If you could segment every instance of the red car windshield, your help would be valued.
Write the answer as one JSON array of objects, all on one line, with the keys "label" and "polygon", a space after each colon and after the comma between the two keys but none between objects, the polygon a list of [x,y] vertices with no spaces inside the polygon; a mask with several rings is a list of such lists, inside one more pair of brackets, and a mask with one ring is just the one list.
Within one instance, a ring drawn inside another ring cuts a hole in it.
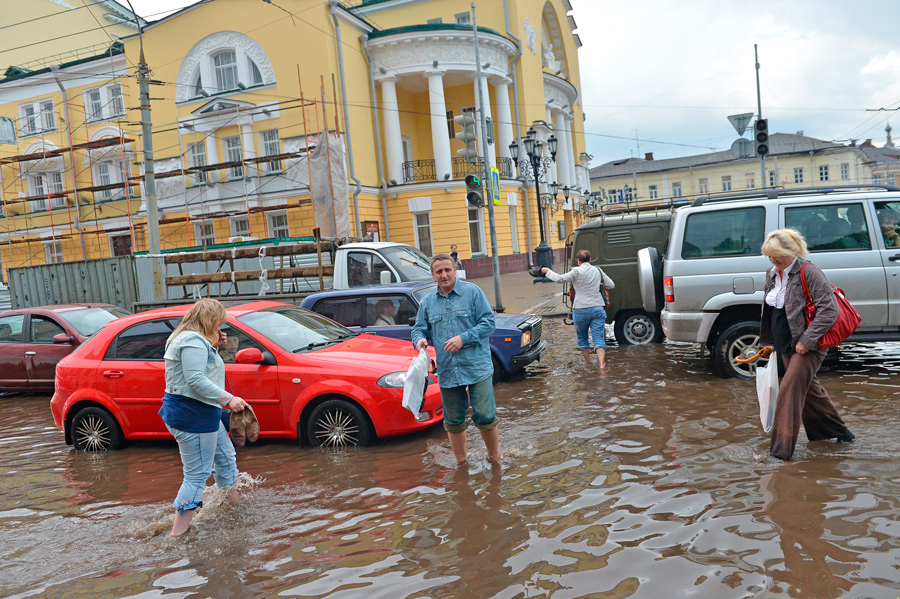
[{"label": "red car windshield", "polygon": [[128,312],[112,305],[104,307],[84,308],[78,308],[59,312],[60,316],[64,319],[81,334],[85,336],[91,336],[102,328],[106,323],[129,314]]},{"label": "red car windshield", "polygon": [[356,335],[354,332],[324,317],[312,312],[290,306],[280,306],[250,313],[238,318],[240,322],[262,335],[287,351],[296,352],[322,347]]}]

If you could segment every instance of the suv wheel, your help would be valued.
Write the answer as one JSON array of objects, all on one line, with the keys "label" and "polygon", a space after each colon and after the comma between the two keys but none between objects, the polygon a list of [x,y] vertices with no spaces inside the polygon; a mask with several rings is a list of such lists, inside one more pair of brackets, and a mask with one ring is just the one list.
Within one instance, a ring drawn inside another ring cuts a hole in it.
[{"label": "suv wheel", "polygon": [[713,353],[714,364],[717,372],[720,376],[728,378],[732,377],[747,380],[755,378],[757,362],[742,364],[736,362],[735,358],[741,357],[745,358],[755,355],[759,349],[759,321],[743,321],[730,326],[721,333],[716,341]]},{"label": "suv wheel", "polygon": [[651,314],[641,310],[617,313],[614,325],[614,332],[617,343],[621,346],[628,345],[641,345],[651,343],[660,343],[663,339],[663,333],[658,314]]}]

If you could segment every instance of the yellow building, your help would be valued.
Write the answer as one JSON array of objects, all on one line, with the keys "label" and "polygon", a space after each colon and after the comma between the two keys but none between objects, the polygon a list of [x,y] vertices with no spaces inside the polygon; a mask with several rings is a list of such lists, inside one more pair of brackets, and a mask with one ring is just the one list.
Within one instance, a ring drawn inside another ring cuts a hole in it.
[{"label": "yellow building", "polygon": [[[311,236],[314,224],[309,185],[311,168],[307,156],[322,140],[321,131],[340,132],[345,149],[351,234],[377,231],[380,239],[412,243],[431,256],[456,243],[472,277],[490,273],[489,209],[467,205],[464,177],[482,167],[458,158],[460,126],[452,118],[480,108],[479,90],[494,141],[484,158],[500,171],[499,203],[493,202],[502,272],[526,268],[530,250],[540,242],[537,204],[531,164],[514,165],[509,145],[529,132],[543,143],[539,177],[559,184],[560,196],[543,198],[547,241],[561,253],[565,238],[583,219],[583,197],[588,188],[589,157],[585,152],[575,25],[568,0],[504,0],[478,7],[479,78],[468,1],[440,0],[412,3],[401,0],[369,0],[356,4],[286,0],[274,4],[233,0],[197,3],[149,25],[104,55],[63,65],[57,70],[0,81],[0,115],[12,120],[17,131],[28,125],[20,106],[37,102],[44,96],[13,97],[23,81],[40,81],[53,101],[53,117],[60,124],[67,105],[72,141],[64,139],[62,126],[0,146],[0,172],[6,231],[0,224],[0,251],[5,267],[147,250],[145,163],[135,68],[142,51],[152,72],[151,105],[153,161],[162,250],[223,243],[236,239]],[[56,74],[67,88],[68,102],[48,90]],[[558,147],[553,161],[549,152],[551,136]]]},{"label": "yellow building", "polygon": [[[652,154],[647,154],[645,158],[614,161],[591,169],[591,186],[594,197],[606,207],[621,204],[636,206],[692,200],[699,196],[721,193],[748,191],[761,188],[762,169],[759,157],[735,159],[730,150],[672,159],[654,160]],[[873,183],[871,161],[859,146],[843,145],[807,137],[801,134],[776,133],[769,137],[770,154],[766,158],[766,187],[792,188],[862,183]]]}]

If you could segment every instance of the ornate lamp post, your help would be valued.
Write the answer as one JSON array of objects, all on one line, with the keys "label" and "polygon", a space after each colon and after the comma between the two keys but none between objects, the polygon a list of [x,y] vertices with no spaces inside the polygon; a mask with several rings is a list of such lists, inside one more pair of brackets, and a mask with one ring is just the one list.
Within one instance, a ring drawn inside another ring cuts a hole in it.
[{"label": "ornate lamp post", "polygon": [[[527,160],[518,161],[518,145],[515,141],[509,145],[511,156],[523,178],[527,181],[528,176],[525,170],[530,165],[532,169],[538,212],[540,236],[541,240],[539,246],[535,250],[537,268],[543,267],[552,268],[552,251],[545,234],[543,207],[556,201],[558,186],[555,182],[549,185],[551,194],[540,195],[540,183],[545,182],[540,175],[546,175],[555,160],[558,142],[554,135],[547,140],[548,147],[551,157],[543,157],[543,142],[536,139],[536,133],[533,128],[528,130],[527,135],[522,141],[527,155]],[[534,283],[548,282],[547,277],[541,276],[534,279]]]}]

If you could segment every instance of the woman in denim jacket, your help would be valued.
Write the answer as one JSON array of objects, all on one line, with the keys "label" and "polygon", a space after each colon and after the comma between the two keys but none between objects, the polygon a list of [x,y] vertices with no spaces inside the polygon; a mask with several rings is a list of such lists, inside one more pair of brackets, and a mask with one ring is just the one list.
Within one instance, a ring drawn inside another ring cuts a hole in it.
[{"label": "woman in denim jacket", "polygon": [[[794,228],[770,232],[762,247],[762,253],[768,257],[773,265],[767,272],[760,330],[760,344],[768,356],[773,348],[782,358],[786,371],[780,385],[770,443],[770,455],[785,460],[791,460],[802,423],[810,441],[834,438],[839,442],[852,442],[855,437],[842,420],[826,390],[821,385],[816,375],[828,350],[818,348],[819,341],[837,319],[838,309],[831,284],[821,270],[806,259],[808,246],[802,236]],[[811,298],[817,309],[816,316],[807,326],[805,319],[806,296],[800,278],[801,269],[807,265],[803,272]]]},{"label": "woman in denim jacket", "polygon": [[229,488],[228,499],[232,504],[237,502],[237,491],[233,488],[238,473],[234,448],[222,421],[222,408],[226,406],[233,411],[242,411],[247,405],[245,401],[224,390],[225,377],[224,364],[216,349],[227,340],[220,328],[227,320],[226,310],[217,300],[201,299],[185,315],[180,325],[173,332],[166,343],[165,362],[166,389],[160,414],[167,428],[177,441],[183,466],[184,480],[173,503],[176,511],[171,536],[176,537],[186,532],[196,509],[202,506],[202,490],[212,472],[218,487]]}]

